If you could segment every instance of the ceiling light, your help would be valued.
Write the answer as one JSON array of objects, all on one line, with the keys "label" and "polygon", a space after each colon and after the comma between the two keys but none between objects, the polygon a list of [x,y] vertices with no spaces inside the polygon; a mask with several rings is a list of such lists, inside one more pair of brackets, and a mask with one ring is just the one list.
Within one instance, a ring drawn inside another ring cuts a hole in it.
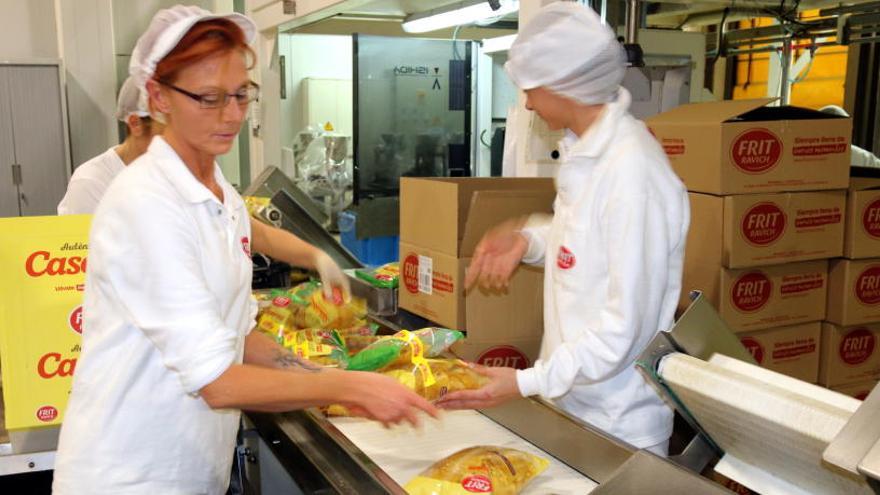
[{"label": "ceiling light", "polygon": [[490,18],[503,16],[517,11],[519,7],[518,0],[501,0],[497,10],[493,10],[489,2],[484,0],[478,2],[468,1],[460,2],[424,13],[415,14],[408,16],[402,25],[403,30],[410,33],[423,33],[461,25],[469,25]]}]

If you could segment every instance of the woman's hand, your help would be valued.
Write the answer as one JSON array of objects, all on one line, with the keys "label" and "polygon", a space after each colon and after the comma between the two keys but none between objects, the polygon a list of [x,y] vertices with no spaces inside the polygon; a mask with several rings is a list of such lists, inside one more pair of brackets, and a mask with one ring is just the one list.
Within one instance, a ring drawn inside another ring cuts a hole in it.
[{"label": "woman's hand", "polygon": [[511,277],[528,250],[528,240],[520,231],[524,222],[520,220],[513,220],[502,223],[485,234],[477,246],[472,260],[466,271],[465,287],[469,289],[476,283],[487,289],[502,289],[507,288]]},{"label": "woman's hand", "polygon": [[355,415],[380,422],[386,427],[406,421],[416,428],[421,424],[418,415],[419,409],[435,418],[439,418],[439,411],[430,403],[392,378],[377,373],[354,371],[347,371],[344,378],[353,388],[342,403]]},{"label": "woman's hand", "polygon": [[517,397],[521,397],[516,377],[516,369],[508,367],[488,367],[471,363],[471,368],[478,373],[489,378],[489,383],[478,390],[462,390],[449,393],[434,403],[440,409],[483,409],[497,406]]},{"label": "woman's hand", "polygon": [[[344,302],[350,299],[350,284],[348,278],[332,258],[322,251],[316,250],[313,262],[314,268],[317,272],[322,283],[325,298],[330,301],[334,301],[333,293],[336,288],[342,292]],[[335,302],[340,303],[343,301],[336,301]]]}]

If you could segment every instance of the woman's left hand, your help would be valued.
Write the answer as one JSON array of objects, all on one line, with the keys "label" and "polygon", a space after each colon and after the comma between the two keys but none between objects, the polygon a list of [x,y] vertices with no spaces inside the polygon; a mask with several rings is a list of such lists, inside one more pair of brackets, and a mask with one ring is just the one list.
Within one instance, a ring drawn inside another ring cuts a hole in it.
[{"label": "woman's left hand", "polygon": [[488,384],[477,390],[463,390],[449,393],[434,403],[436,406],[443,409],[483,409],[497,406],[512,399],[521,396],[516,377],[516,369],[508,367],[487,367],[476,364],[470,364],[473,370],[490,379]]},{"label": "woman's left hand", "polygon": [[317,272],[322,283],[324,295],[328,300],[333,301],[334,288],[342,291],[343,301],[348,301],[350,298],[350,286],[348,278],[334,261],[327,254],[322,251],[317,251],[314,261],[314,268]]}]

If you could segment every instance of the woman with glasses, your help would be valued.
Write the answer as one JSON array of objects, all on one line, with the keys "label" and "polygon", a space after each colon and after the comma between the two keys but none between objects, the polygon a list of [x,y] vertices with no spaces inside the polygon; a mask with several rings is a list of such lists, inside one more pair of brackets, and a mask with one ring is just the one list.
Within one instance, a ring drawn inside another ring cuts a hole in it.
[{"label": "woman with glasses", "polygon": [[430,404],[390,378],[381,375],[321,368],[299,359],[259,332],[252,332],[256,309],[250,290],[252,272],[251,249],[318,272],[327,287],[345,290],[343,274],[327,255],[290,234],[250,220],[241,199],[222,174],[214,158],[229,151],[243,123],[249,103],[256,99],[257,89],[247,76],[255,27],[249,19],[237,14],[217,16],[198,8],[179,6],[158,12],[133,51],[131,72],[148,94],[151,113],[167,124],[162,136],[155,137],[147,152],[118,175],[107,191],[93,218],[85,296],[83,343],[59,443],[53,489],[56,494],[216,494],[226,492],[241,409],[275,412],[333,403],[345,404],[355,413],[389,424],[407,421],[416,425],[418,409],[437,415]]}]

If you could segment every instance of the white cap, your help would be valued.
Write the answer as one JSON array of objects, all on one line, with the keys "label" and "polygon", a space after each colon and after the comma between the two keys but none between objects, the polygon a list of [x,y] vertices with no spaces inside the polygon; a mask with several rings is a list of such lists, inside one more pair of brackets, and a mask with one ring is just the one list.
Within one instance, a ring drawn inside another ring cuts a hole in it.
[{"label": "white cap", "polygon": [[149,117],[150,113],[144,105],[144,101],[140,96],[141,91],[139,90],[132,77],[128,77],[124,82],[120,90],[117,102],[116,119],[122,122],[126,122],[127,118],[133,114],[142,117]]},{"label": "white cap", "polygon": [[135,80],[138,87],[143,89],[147,80],[153,77],[157,65],[166,55],[172,51],[195,23],[215,19],[226,19],[233,22],[242,29],[246,43],[251,44],[256,34],[256,26],[250,18],[238,13],[226,14],[214,14],[199,7],[177,5],[170,8],[161,10],[154,16],[145,32],[140,36],[132,53],[129,69],[130,74]]},{"label": "white cap", "polygon": [[844,109],[839,106],[835,105],[828,105],[819,109],[819,111],[827,114],[839,116],[844,117],[849,117],[849,115]]},{"label": "white cap", "polygon": [[610,28],[602,24],[597,14],[591,8],[569,1],[558,1],[541,8],[535,15],[519,32],[509,51],[509,60],[505,65],[506,71],[515,84],[523,90],[543,87],[584,104],[600,104],[609,102],[615,99],[624,75],[626,58],[623,48]]}]

